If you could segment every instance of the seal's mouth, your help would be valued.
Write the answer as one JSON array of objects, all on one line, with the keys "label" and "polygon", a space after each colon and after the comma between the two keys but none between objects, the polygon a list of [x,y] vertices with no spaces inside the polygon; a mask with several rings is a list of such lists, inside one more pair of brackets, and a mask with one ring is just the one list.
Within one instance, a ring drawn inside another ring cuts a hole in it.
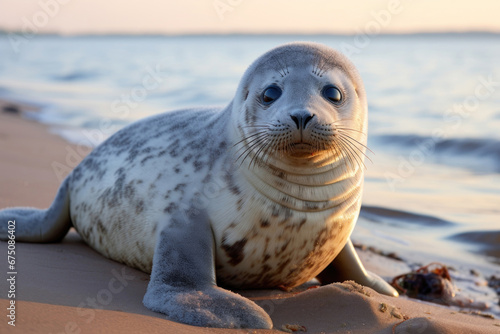
[{"label": "seal's mouth", "polygon": [[320,154],[320,152],[312,145],[308,143],[304,142],[296,142],[298,143],[294,143],[290,144],[290,147],[289,154],[294,157],[311,157]]}]

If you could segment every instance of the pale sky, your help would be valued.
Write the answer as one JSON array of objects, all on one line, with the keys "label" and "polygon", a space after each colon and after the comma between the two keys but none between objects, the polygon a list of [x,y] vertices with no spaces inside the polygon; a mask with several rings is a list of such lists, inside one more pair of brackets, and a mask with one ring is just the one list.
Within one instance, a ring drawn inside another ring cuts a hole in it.
[{"label": "pale sky", "polygon": [[392,33],[450,31],[472,31],[476,30],[500,32],[500,0],[341,0],[129,0],[0,0],[0,29],[51,32],[66,34],[93,33],[161,33],[171,34],[186,33],[345,33],[354,34],[372,29],[376,33]]}]

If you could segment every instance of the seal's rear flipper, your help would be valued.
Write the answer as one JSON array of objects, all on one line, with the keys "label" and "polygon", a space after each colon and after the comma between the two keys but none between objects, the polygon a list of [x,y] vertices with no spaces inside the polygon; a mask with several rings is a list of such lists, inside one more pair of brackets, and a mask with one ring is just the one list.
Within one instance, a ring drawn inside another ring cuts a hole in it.
[{"label": "seal's rear flipper", "polygon": [[44,210],[32,208],[9,208],[0,211],[0,240],[9,240],[9,224],[16,241],[27,242],[56,242],[62,240],[72,225],[69,212],[68,178],[66,178],[61,185],[55,199],[50,208]]},{"label": "seal's rear flipper", "polygon": [[397,297],[400,295],[392,286],[377,275],[370,272],[366,271],[358,256],[354,247],[350,239],[339,254],[316,278],[323,284],[327,284],[335,282],[342,282],[346,280],[352,280],[358,283],[369,287],[380,293],[391,296]]},{"label": "seal's rear flipper", "polygon": [[272,328],[272,322],[267,313],[253,302],[237,294],[216,286],[213,232],[205,214],[198,214],[192,215],[187,213],[174,215],[161,230],[156,243],[151,278],[143,302],[148,309],[165,314],[172,320],[195,326],[231,328]]}]

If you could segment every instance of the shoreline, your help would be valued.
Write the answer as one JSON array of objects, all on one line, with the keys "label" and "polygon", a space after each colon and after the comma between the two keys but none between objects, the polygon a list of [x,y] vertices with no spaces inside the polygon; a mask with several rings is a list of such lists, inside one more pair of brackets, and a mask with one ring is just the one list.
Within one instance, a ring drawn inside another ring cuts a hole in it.
[{"label": "shoreline", "polygon": [[[40,208],[49,208],[62,180],[84,156],[71,160],[68,159],[68,152],[75,151],[78,147],[51,133],[48,126],[23,117],[25,111],[36,111],[35,107],[11,102],[0,99],[0,143],[1,167],[0,208],[15,206],[28,206]],[[17,106],[17,111],[4,112],[6,108],[16,109],[12,106]]]},{"label": "shoreline", "polygon": [[[73,229],[60,244],[36,244],[18,243],[16,249],[19,266],[17,286],[19,290],[16,302],[19,310],[16,328],[8,326],[5,318],[0,324],[0,332],[50,332],[73,331],[136,332],[215,333],[279,333],[279,331],[260,330],[233,330],[191,327],[166,320],[163,315],[149,311],[141,303],[149,279],[149,275],[104,258],[85,244]],[[307,333],[337,333],[341,332],[362,333],[376,333],[409,332],[410,326],[417,334],[421,328],[426,333],[497,333],[500,329],[500,320],[468,315],[454,310],[408,299],[382,296],[372,290],[345,283],[326,286],[299,293],[295,292],[287,293],[276,290],[237,291],[253,300],[271,314],[276,330],[287,324],[298,324],[307,328]],[[23,106],[18,104],[18,112],[4,112],[4,106],[14,104],[0,99],[0,205],[0,209],[10,206],[30,206],[44,208],[50,206],[60,184],[60,174],[55,171],[54,166],[66,166],[68,172],[78,161],[69,159],[68,152],[77,151],[78,147],[51,133],[48,126],[22,118]],[[405,270],[389,259],[369,252],[360,252],[360,257],[367,262],[368,269],[382,275],[388,275],[390,270]],[[108,283],[119,273],[131,280],[125,280],[123,292],[109,295]],[[9,301],[4,293],[0,302],[0,309],[5,310]],[[7,291],[7,284],[4,279],[0,285],[0,291]],[[6,261],[2,261],[1,267],[4,273],[8,272]],[[97,300],[97,308],[89,304],[89,298]],[[2,252],[7,250],[5,242],[0,242]]]}]

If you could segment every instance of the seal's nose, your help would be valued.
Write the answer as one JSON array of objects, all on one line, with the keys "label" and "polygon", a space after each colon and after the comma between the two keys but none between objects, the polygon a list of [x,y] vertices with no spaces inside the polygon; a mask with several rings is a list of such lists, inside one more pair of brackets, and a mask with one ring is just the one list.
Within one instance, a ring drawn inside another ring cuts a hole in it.
[{"label": "seal's nose", "polygon": [[297,129],[305,129],[306,126],[310,120],[312,120],[315,115],[310,113],[307,111],[300,111],[294,113],[290,115],[291,119],[293,120],[297,127]]}]

